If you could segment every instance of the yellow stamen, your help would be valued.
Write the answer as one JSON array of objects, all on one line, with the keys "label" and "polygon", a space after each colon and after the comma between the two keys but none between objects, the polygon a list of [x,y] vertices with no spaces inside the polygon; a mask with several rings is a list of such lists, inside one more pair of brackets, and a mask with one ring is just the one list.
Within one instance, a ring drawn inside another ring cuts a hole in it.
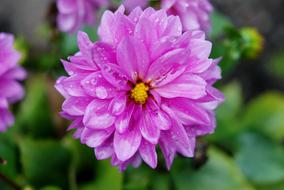
[{"label": "yellow stamen", "polygon": [[138,83],[131,91],[131,98],[134,99],[135,102],[140,104],[144,104],[146,101],[148,97],[148,95],[149,87],[143,83]]}]

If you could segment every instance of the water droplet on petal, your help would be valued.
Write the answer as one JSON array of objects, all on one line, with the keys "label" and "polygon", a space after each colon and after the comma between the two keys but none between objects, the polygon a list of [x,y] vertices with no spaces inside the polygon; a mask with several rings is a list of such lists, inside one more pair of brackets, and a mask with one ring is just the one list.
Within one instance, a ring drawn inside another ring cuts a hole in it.
[{"label": "water droplet on petal", "polygon": [[103,99],[107,98],[108,94],[106,89],[102,86],[98,86],[100,87],[97,87],[95,92],[97,97],[101,99]]}]

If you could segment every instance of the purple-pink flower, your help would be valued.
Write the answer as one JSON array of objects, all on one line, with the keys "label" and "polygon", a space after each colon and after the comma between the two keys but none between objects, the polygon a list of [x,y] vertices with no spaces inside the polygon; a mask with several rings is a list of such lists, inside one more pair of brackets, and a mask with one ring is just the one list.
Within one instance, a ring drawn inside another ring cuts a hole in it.
[{"label": "purple-pink flower", "polygon": [[223,94],[212,86],[220,77],[220,69],[217,65],[218,60],[209,58],[212,44],[206,40],[204,32],[196,30],[182,33],[182,26],[178,16],[168,16],[164,10],[156,10],[149,8],[143,11],[139,8],[134,9],[128,16],[124,14],[124,7],[122,6],[114,13],[107,10],[104,14],[99,29],[100,40],[94,43],[89,40],[87,34],[80,32],[78,36],[78,44],[80,51],[66,61],[61,60],[69,76],[59,78],[56,84],[56,88],[65,98],[62,108],[62,116],[72,121],[70,129],[76,129],[74,138],[80,138],[81,142],[94,149],[96,157],[100,160],[110,158],[113,166],[119,166],[120,170],[124,170],[128,165],[139,166],[142,160],[154,169],[157,165],[157,157],[156,148],[160,148],[165,158],[167,167],[169,170],[177,153],[187,157],[194,157],[194,152],[196,137],[213,133],[215,128],[215,119],[214,110],[223,100]]},{"label": "purple-pink flower", "polygon": [[58,13],[57,21],[59,29],[63,32],[68,32],[72,33],[77,31],[84,25],[88,25],[93,26],[95,23],[95,19],[96,19],[95,15],[96,13],[102,6],[106,6],[108,2],[108,0],[57,0],[57,6],[59,14]]},{"label": "purple-pink flower", "polygon": [[211,13],[213,10],[213,8],[209,1],[210,0],[162,0],[162,8],[166,10],[167,10],[168,14],[180,16],[183,26],[184,31],[193,30],[197,30],[195,29],[206,31],[204,32],[209,32],[211,28]]},{"label": "purple-pink flower", "polygon": [[124,5],[126,9],[130,11],[139,6],[139,7],[143,8],[146,7],[147,3],[148,5],[148,0],[123,0],[123,5]]},{"label": "purple-pink flower", "polygon": [[14,37],[10,34],[4,33],[0,33],[0,132],[4,131],[13,124],[14,119],[12,114],[9,110],[9,104],[14,103],[22,98],[24,94],[24,91],[22,87],[17,81],[22,80],[26,77],[26,72],[19,66],[17,64],[21,56],[19,52],[15,50],[14,45]]}]

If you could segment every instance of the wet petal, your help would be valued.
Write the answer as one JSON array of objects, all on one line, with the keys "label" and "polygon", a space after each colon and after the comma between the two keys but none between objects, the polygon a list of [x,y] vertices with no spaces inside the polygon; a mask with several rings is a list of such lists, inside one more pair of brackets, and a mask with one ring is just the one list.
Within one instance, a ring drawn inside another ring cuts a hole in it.
[{"label": "wet petal", "polygon": [[124,113],[124,111],[126,107],[127,96],[124,94],[122,94],[117,97],[113,98],[113,99],[110,103],[109,107],[108,108],[113,115],[120,115],[123,111]]},{"label": "wet petal", "polygon": [[210,123],[210,118],[208,114],[205,109],[200,106],[198,106],[198,104],[189,100],[183,98],[179,98],[179,99],[172,100],[168,100],[169,105],[171,108],[176,114],[176,115],[182,123],[186,125],[195,124],[209,125]]},{"label": "wet petal", "polygon": [[90,147],[94,148],[99,146],[103,144],[106,139],[113,133],[114,129],[114,127],[104,130],[95,130],[87,128],[84,128],[84,129],[81,135],[81,143],[88,145]]},{"label": "wet petal", "polygon": [[92,50],[93,54],[93,59],[96,64],[100,67],[102,67],[104,64],[109,63],[115,64],[117,63],[116,58],[116,53],[114,48],[108,44],[101,42],[96,42],[94,45]]},{"label": "wet petal", "polygon": [[141,141],[141,135],[139,129],[137,129],[137,126],[133,126],[132,129],[129,129],[122,134],[116,131],[114,135],[114,148],[117,158],[122,161],[125,161],[132,157],[137,151],[140,145]]},{"label": "wet petal", "polygon": [[113,97],[116,96],[117,92],[115,88],[107,81],[104,78],[101,72],[94,72],[82,80],[80,84],[81,84],[84,90],[88,95],[99,98],[100,99],[108,99]]},{"label": "wet petal", "polygon": [[96,99],[89,104],[86,110],[86,112],[84,116],[83,122],[86,127],[93,129],[105,129],[113,125],[115,120],[115,116],[114,118],[108,111],[107,106],[109,105],[109,101],[105,101]]},{"label": "wet petal", "polygon": [[167,98],[186,97],[184,98],[196,99],[200,98],[206,95],[206,81],[200,77],[196,75],[190,74],[187,73],[182,75],[170,83],[161,87],[158,87],[158,88],[154,90],[159,93],[160,96]]},{"label": "wet petal", "polygon": [[92,100],[90,98],[82,97],[68,97],[64,102],[62,106],[62,110],[68,114],[74,116],[80,116],[84,115],[85,111],[87,107],[90,103]]},{"label": "wet petal", "polygon": [[107,142],[104,143],[100,146],[95,148],[95,154],[97,159],[99,160],[103,160],[108,158],[112,156],[114,152],[113,149],[112,142],[105,141]]},{"label": "wet petal", "polygon": [[141,144],[139,148],[139,151],[140,155],[145,162],[151,167],[153,168],[153,169],[157,167],[157,154],[155,149],[155,145],[154,145],[150,143],[145,140],[143,140],[142,139]]},{"label": "wet petal", "polygon": [[129,125],[134,109],[134,105],[132,104],[128,105],[127,106],[124,113],[121,114],[117,119],[115,123],[116,130],[120,133],[124,133],[126,129],[130,126]]},{"label": "wet petal", "polygon": [[153,144],[157,144],[160,135],[160,131],[157,125],[156,126],[148,112],[145,111],[142,116],[140,120],[140,125],[139,123],[140,130],[142,135],[145,139]]},{"label": "wet petal", "polygon": [[149,57],[148,52],[146,48],[143,43],[142,43],[133,37],[127,37],[118,45],[117,52],[117,59],[118,63],[124,71],[128,76],[134,82],[139,78],[143,78],[145,75],[149,65]]}]

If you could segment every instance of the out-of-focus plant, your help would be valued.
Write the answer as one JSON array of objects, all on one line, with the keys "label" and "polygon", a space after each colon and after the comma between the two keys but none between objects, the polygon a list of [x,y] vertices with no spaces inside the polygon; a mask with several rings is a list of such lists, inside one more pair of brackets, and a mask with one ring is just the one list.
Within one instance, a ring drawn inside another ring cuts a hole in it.
[{"label": "out-of-focus plant", "polygon": [[[72,138],[70,133],[65,132],[69,123],[61,119],[58,115],[63,100],[53,87],[56,78],[64,72],[59,60],[78,51],[76,35],[59,33],[50,27],[42,27],[42,33],[49,43],[48,51],[34,55],[30,52],[26,53],[29,45],[21,40],[16,41],[16,48],[24,54],[24,65],[29,71],[29,77],[25,83],[26,89],[26,98],[19,104],[14,105],[11,109],[15,114],[15,125],[5,133],[0,133],[0,190],[16,189],[35,190],[62,190],[66,189],[75,190],[111,189],[118,190],[148,189],[163,190],[183,190],[187,189],[198,190],[208,189],[225,190],[284,190],[284,154],[283,150],[284,130],[284,94],[280,92],[267,92],[252,98],[247,102],[244,97],[243,89],[241,83],[235,78],[231,81],[224,80],[217,84],[227,99],[216,112],[217,127],[215,133],[210,136],[198,138],[195,157],[191,159],[178,156],[173,165],[171,171],[167,171],[161,152],[158,152],[159,165],[155,171],[143,164],[139,169],[128,168],[125,173],[121,173],[115,168],[111,167],[108,161],[96,161],[93,151]],[[261,52],[264,40],[254,28],[236,28],[228,18],[215,10],[212,16],[212,31],[208,36],[213,42],[213,58],[222,56],[221,66],[224,78],[230,78],[233,71],[240,63],[248,59],[257,59]],[[272,55],[267,67],[267,71],[277,78],[283,78],[283,51]],[[96,28],[90,27],[83,27],[83,31],[87,32],[93,42],[97,40]],[[150,4],[159,7],[159,1],[151,1]],[[121,1],[113,1],[112,5],[119,5]]]}]

